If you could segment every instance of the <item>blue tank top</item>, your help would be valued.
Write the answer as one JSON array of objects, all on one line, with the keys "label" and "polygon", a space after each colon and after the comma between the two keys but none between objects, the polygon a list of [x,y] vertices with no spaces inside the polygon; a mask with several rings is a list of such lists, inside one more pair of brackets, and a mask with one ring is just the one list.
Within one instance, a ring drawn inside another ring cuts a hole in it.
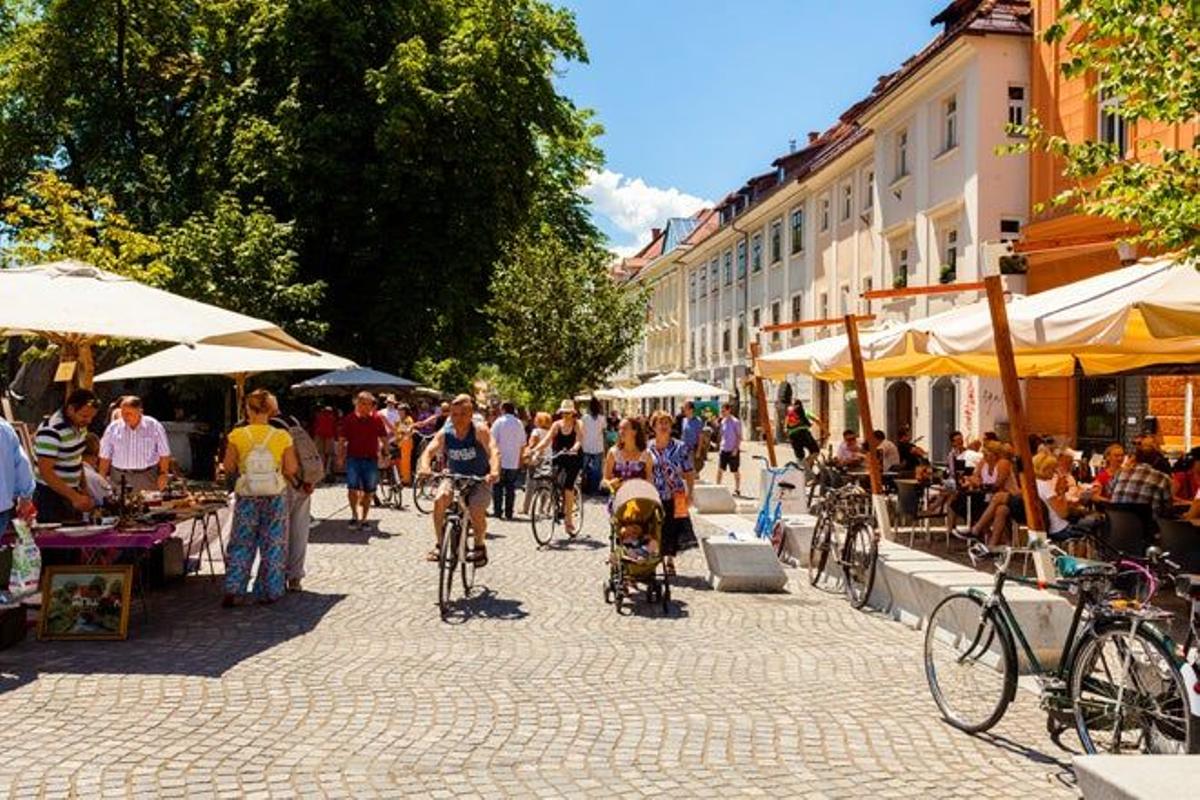
[{"label": "blue tank top", "polygon": [[488,453],[479,443],[476,436],[475,422],[472,422],[467,436],[461,439],[456,435],[453,424],[448,422],[443,430],[449,471],[454,474],[482,477],[486,476],[490,470]]}]

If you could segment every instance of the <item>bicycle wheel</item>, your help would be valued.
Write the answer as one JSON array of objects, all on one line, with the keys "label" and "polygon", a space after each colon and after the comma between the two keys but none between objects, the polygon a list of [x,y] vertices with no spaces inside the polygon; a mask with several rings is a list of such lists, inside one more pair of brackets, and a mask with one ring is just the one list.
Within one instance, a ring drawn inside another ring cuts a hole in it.
[{"label": "bicycle wheel", "polygon": [[428,514],[432,509],[432,479],[420,477],[415,477],[412,486],[412,497],[414,506],[421,514]]},{"label": "bicycle wheel", "polygon": [[821,514],[818,518],[813,531],[810,545],[808,563],[808,576],[811,586],[817,586],[825,571],[833,544],[833,520],[828,514]]},{"label": "bicycle wheel", "polygon": [[873,529],[864,522],[854,522],[848,527],[846,540],[843,547],[843,559],[842,564],[845,590],[851,606],[859,610],[866,605],[872,591],[876,570],[878,551],[878,543]]},{"label": "bicycle wheel", "polygon": [[787,527],[783,520],[779,519],[774,524],[771,529],[771,542],[776,555],[781,562],[786,562],[790,561],[787,551]]},{"label": "bicycle wheel", "polygon": [[1101,630],[1089,633],[1076,648],[1069,684],[1077,731],[1084,750],[1090,754],[1193,754],[1200,751],[1196,721],[1190,713],[1188,692],[1174,656],[1159,637],[1142,625],[1134,632],[1131,619],[1113,620]]},{"label": "bicycle wheel", "polygon": [[972,594],[957,593],[944,598],[934,609],[927,623],[924,640],[924,667],[931,694],[944,719],[953,726],[969,733],[987,731],[1000,720],[1015,695],[1017,683],[1017,662],[1015,648],[1007,626],[995,611],[986,607],[981,599]]},{"label": "bicycle wheel", "polygon": [[461,534],[459,523],[452,519],[447,521],[443,527],[441,544],[439,552],[439,583],[438,594],[440,611],[444,616],[450,603],[457,564],[458,538]]},{"label": "bicycle wheel", "polygon": [[570,526],[564,526],[568,537],[573,539],[577,537],[582,530],[584,511],[584,496],[582,492],[582,478],[580,477],[576,482],[574,489],[574,500]]},{"label": "bicycle wheel", "polygon": [[555,491],[549,486],[540,486],[535,490],[530,503],[530,516],[532,532],[536,543],[540,546],[546,546],[552,539],[556,512]]},{"label": "bicycle wheel", "polygon": [[[474,585],[475,569],[475,562],[468,558],[461,563],[461,580],[464,597],[470,597]],[[468,528],[463,535],[469,536],[467,544],[467,555],[471,554],[474,548],[474,540],[473,533],[468,526]]]}]

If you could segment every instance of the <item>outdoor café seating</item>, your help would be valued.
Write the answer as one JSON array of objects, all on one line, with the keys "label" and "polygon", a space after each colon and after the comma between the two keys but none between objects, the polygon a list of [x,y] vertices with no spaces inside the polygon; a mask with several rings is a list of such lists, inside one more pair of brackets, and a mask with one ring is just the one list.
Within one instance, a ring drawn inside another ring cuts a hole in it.
[{"label": "outdoor caf\u00e9 seating", "polygon": [[1139,504],[1122,504],[1112,503],[1104,510],[1107,522],[1103,535],[1104,543],[1118,553],[1141,556],[1152,542],[1155,529],[1155,523],[1150,507]]},{"label": "outdoor caf\u00e9 seating", "polygon": [[1180,571],[1193,574],[1200,574],[1200,527],[1186,520],[1159,518],[1157,522],[1159,527],[1159,544],[1172,562],[1179,565]]}]

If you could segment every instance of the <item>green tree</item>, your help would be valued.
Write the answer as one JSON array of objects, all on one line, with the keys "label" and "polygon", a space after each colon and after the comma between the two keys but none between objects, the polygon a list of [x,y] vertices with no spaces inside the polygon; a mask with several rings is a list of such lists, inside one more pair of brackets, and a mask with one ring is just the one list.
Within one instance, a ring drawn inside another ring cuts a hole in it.
[{"label": "green tree", "polygon": [[[1127,120],[1171,125],[1194,122],[1200,114],[1200,3],[1195,0],[1064,0],[1059,17],[1044,33],[1046,40],[1063,46],[1069,55],[1062,68],[1066,77],[1094,76],[1090,91],[1121,99],[1115,113]],[[1141,231],[1134,239],[1157,249],[1200,256],[1200,144],[1192,141],[1179,150],[1162,141],[1144,141],[1141,146],[1158,154],[1156,158],[1129,160],[1115,146],[1096,141],[1074,142],[1047,132],[1036,118],[1024,132],[1029,136],[1029,147],[1044,148],[1059,157],[1074,185],[1054,199],[1053,203],[1134,225]]]},{"label": "green tree", "polygon": [[608,255],[598,247],[576,248],[546,230],[515,243],[497,267],[492,287],[492,299],[487,309],[494,328],[494,342],[500,368],[520,381],[538,402],[547,403],[596,385],[624,361],[640,336],[645,314],[646,295],[628,291],[611,280],[607,270]]}]

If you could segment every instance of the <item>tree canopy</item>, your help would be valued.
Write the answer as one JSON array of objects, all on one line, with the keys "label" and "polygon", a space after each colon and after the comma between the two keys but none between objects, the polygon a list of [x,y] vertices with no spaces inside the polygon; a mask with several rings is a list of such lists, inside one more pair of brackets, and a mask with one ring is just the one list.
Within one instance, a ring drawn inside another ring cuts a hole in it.
[{"label": "tree canopy", "polygon": [[[1064,0],[1059,17],[1045,32],[1046,41],[1061,43],[1069,56],[1063,67],[1066,77],[1090,76],[1092,92],[1120,99],[1113,111],[1122,118],[1140,123],[1173,125],[1195,122],[1200,114],[1200,3],[1195,0]],[[1095,141],[1073,142],[1061,136],[1049,135],[1037,120],[1027,129],[1032,147],[1044,147],[1062,158],[1064,173],[1076,183],[1056,198],[1054,204],[1077,206],[1081,211],[1135,225],[1141,232],[1133,238],[1162,251],[1179,251],[1200,257],[1200,141],[1185,141],[1182,147],[1172,147],[1169,141],[1151,139],[1141,142],[1148,158],[1129,159],[1115,145]]]},{"label": "tree canopy", "polygon": [[[325,347],[385,369],[407,371],[421,358],[471,360],[490,356],[491,318],[485,314],[496,264],[514,268],[513,255],[530,230],[548,228],[559,241],[592,255],[601,241],[576,193],[587,168],[599,163],[593,118],[560,93],[554,82],[557,65],[587,58],[572,15],[544,0],[378,0],[354,4],[329,0],[14,0],[0,10],[0,195],[28,204],[31,173],[55,176],[99,225],[118,218],[159,246],[171,289],[277,321],[305,337],[326,334]],[[8,218],[8,235],[27,240],[28,215]]]}]

